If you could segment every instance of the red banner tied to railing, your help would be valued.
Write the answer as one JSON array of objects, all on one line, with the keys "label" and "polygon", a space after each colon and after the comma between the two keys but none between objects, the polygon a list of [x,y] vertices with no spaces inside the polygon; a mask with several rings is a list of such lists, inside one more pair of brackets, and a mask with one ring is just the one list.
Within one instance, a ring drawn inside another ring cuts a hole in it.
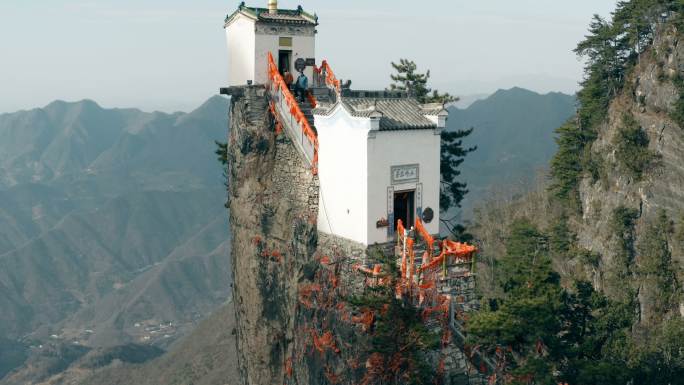
[{"label": "red banner tied to railing", "polygon": [[278,69],[270,52],[268,54],[268,74],[269,78],[276,90],[276,91],[281,93],[286,103],[289,108],[289,112],[300,127],[303,133],[310,142],[313,148],[312,171],[314,175],[317,174],[318,156],[318,141],[316,132],[313,130],[295,98],[290,91]]},{"label": "red banner tied to railing", "polygon": [[325,79],[324,77],[325,82],[329,87],[333,88],[339,93],[341,89],[341,83],[336,77],[330,66],[326,60],[323,60],[320,68],[314,66],[314,71],[318,74],[325,73]]}]

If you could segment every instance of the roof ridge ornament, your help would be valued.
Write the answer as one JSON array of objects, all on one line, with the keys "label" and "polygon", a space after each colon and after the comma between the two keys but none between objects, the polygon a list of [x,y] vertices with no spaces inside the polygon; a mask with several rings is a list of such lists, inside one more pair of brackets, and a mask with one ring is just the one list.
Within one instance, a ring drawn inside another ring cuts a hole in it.
[{"label": "roof ridge ornament", "polygon": [[268,0],[268,10],[269,14],[276,14],[278,9],[278,7],[277,0]]}]

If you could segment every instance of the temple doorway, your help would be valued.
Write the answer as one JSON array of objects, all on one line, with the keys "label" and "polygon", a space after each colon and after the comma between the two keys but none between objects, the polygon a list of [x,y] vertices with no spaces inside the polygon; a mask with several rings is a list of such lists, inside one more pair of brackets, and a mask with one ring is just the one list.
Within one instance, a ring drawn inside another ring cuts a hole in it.
[{"label": "temple doorway", "polygon": [[279,50],[278,55],[278,68],[281,75],[285,75],[284,74],[286,70],[291,72],[291,63],[292,51],[290,50]]},{"label": "temple doorway", "polygon": [[[395,221],[401,220],[405,228],[410,229],[414,224],[415,219],[414,215],[415,211],[415,190],[410,190],[406,191],[394,192],[394,211]],[[395,229],[398,222],[395,222],[394,227]]]}]

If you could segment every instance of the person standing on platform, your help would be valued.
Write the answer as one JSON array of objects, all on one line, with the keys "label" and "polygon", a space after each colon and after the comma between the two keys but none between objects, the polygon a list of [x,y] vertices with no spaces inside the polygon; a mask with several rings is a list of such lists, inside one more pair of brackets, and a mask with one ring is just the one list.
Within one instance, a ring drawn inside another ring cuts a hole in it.
[{"label": "person standing on platform", "polygon": [[306,93],[308,89],[308,79],[306,75],[305,76],[303,72],[300,72],[300,74],[297,79],[295,87],[296,93],[297,96],[300,102],[304,100]]},{"label": "person standing on platform", "polygon": [[287,84],[288,89],[292,90],[292,85],[294,80],[293,76],[290,72],[289,70],[285,70],[283,76],[286,86]]}]

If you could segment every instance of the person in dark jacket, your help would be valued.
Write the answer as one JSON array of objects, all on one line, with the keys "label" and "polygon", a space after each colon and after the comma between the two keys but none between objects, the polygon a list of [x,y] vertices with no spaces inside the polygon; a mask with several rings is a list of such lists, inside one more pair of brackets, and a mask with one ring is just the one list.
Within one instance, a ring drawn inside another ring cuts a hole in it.
[{"label": "person in dark jacket", "polygon": [[308,89],[308,79],[306,75],[302,72],[301,71],[298,77],[295,85],[295,89],[296,95],[300,101],[303,101],[306,95],[306,93]]}]

